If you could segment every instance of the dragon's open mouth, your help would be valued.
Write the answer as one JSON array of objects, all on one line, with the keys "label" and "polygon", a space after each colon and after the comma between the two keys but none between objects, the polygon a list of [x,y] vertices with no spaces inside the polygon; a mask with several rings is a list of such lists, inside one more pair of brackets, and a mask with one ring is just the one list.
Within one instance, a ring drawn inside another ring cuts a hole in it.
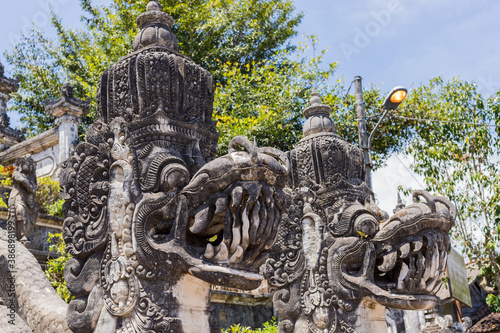
[{"label": "dragon's open mouth", "polygon": [[191,215],[187,235],[188,242],[192,249],[203,256],[204,261],[251,271],[256,271],[267,257],[266,251],[271,247],[275,240],[281,216],[281,203],[283,199],[283,195],[280,190],[259,181],[251,182],[238,182],[222,193],[218,193],[210,197],[195,211]]},{"label": "dragon's open mouth", "polygon": [[448,235],[440,230],[434,229],[430,229],[405,238],[391,250],[383,252],[377,255],[377,262],[375,274],[375,283],[386,290],[399,294],[410,294],[414,295],[425,294],[435,294],[441,285],[441,277],[445,270],[447,254],[450,250],[450,243]]},{"label": "dragon's open mouth", "polygon": [[441,286],[441,278],[446,268],[447,253],[450,249],[450,241],[448,236],[444,231],[437,229],[425,229],[414,235],[403,238],[400,242],[393,246],[384,245],[381,249],[376,247],[380,244],[368,242],[361,242],[351,248],[365,251],[365,259],[361,262],[352,258],[359,256],[359,252],[353,252],[345,257],[342,272],[343,278],[354,286],[361,287],[366,296],[374,298],[377,302],[383,305],[403,309],[426,309],[434,306],[437,301],[435,294]]},{"label": "dragon's open mouth", "polygon": [[[225,190],[214,194],[209,197],[197,208],[191,211],[186,217],[185,224],[180,221],[185,218],[179,218],[181,212],[176,210],[178,205],[174,199],[162,210],[150,215],[151,224],[145,223],[150,244],[159,250],[165,252],[169,243],[176,238],[181,237],[187,243],[185,249],[189,254],[190,273],[210,283],[219,284],[223,281],[227,285],[242,289],[254,289],[260,284],[263,278],[257,271],[268,257],[268,251],[275,242],[281,217],[284,194],[279,188],[267,184],[261,181],[241,181],[233,184]],[[183,236],[178,236],[177,228]]]}]

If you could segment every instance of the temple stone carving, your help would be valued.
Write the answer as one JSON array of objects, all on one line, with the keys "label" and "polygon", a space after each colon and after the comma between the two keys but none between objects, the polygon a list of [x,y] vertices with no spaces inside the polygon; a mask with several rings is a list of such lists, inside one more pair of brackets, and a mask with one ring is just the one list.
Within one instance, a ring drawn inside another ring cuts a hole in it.
[{"label": "temple stone carving", "polygon": [[66,82],[61,89],[61,98],[54,100],[47,100],[46,103],[45,111],[52,116],[56,117],[56,124],[58,127],[58,161],[63,162],[70,156],[70,148],[73,143],[78,140],[78,126],[81,122],[81,117],[88,113],[89,105],[89,101],[85,101],[75,98],[73,86],[68,82]]},{"label": "temple stone carving", "polygon": [[217,331],[215,327],[209,327],[209,300],[210,284],[243,289],[253,289],[259,286],[263,278],[258,269],[265,261],[276,237],[283,207],[284,194],[281,190],[287,178],[286,160],[280,151],[270,148],[258,148],[244,137],[237,137],[229,144],[229,154],[215,159],[218,135],[212,120],[213,82],[210,74],[177,51],[177,39],[170,29],[174,20],[162,11],[157,1],[150,1],[145,12],[136,20],[141,30],[134,42],[134,52],[123,58],[101,76],[97,94],[99,118],[88,128],[85,142],[78,145],[64,165],[60,176],[66,199],[66,217],[63,230],[68,252],[74,256],[66,265],[65,276],[69,290],[76,297],[68,306],[68,325],[73,332],[176,332],[195,333]]},{"label": "temple stone carving", "polygon": [[36,169],[38,177],[45,176],[57,178],[60,171],[60,165],[70,156],[70,146],[78,140],[78,126],[81,122],[80,117],[86,115],[89,109],[89,102],[75,98],[71,84],[67,82],[63,86],[61,90],[61,97],[54,100],[45,100],[46,106],[45,111],[56,118],[55,121],[56,127],[23,141],[22,131],[9,129],[0,126],[0,138],[3,133],[19,133],[15,140],[10,136],[9,140],[6,134],[0,146],[0,164],[5,165],[9,165],[14,164],[16,159],[30,154],[37,165]]},{"label": "temple stone carving", "polygon": [[[9,234],[0,231],[0,276],[4,282],[14,273],[20,271],[12,284],[16,295],[5,294],[6,287],[0,283],[0,300],[17,304],[17,313],[33,332],[151,332],[192,333],[221,332],[209,323],[210,285],[250,290],[262,284],[262,268],[275,290],[273,298],[281,333],[387,332],[385,307],[409,310],[430,309],[439,301],[435,294],[440,285],[450,247],[449,231],[455,222],[456,210],[449,200],[416,190],[411,206],[398,205],[392,217],[377,207],[372,191],[366,186],[362,151],[336,135],[330,107],[322,104],[318,93],[313,93],[309,107],[305,111],[304,136],[288,154],[272,148],[260,148],[244,137],[236,137],[230,143],[227,155],[216,158],[218,134],[212,119],[214,89],[211,75],[177,50],[177,38],[172,32],[173,19],[163,12],[157,1],[149,1],[146,12],[136,19],[140,30],[133,43],[134,50],[102,74],[97,90],[97,118],[87,131],[85,142],[69,147],[70,141],[61,142],[61,149],[69,150],[69,158],[62,164],[60,176],[66,213],[63,230],[68,252],[74,257],[67,262],[64,274],[68,289],[75,298],[67,306],[54,292],[26,249]],[[36,190],[35,165],[30,157],[19,158],[13,178],[14,186],[9,203],[9,221],[18,221],[17,238],[29,247],[29,230],[36,216],[34,194]],[[76,135],[77,119],[86,109],[86,104],[73,98],[71,85],[64,85],[62,98],[49,103],[46,110],[61,118],[59,125]],[[15,246],[16,266],[10,266],[8,253]],[[55,141],[56,130],[42,136]],[[0,156],[15,154],[12,147]]]},{"label": "temple stone carving", "polygon": [[15,169],[12,175],[12,182],[13,188],[10,194],[8,202],[8,218],[7,225],[15,225],[16,231],[16,239],[29,248],[33,247],[31,239],[35,232],[36,222],[38,215],[38,209],[35,198],[37,188],[36,171],[36,165],[32,158],[28,157],[19,157],[16,161]]},{"label": "temple stone carving", "polygon": [[406,207],[400,206],[391,218],[374,203],[372,191],[366,186],[362,151],[336,135],[333,122],[329,117],[330,107],[322,104],[318,94],[313,93],[310,105],[305,111],[304,137],[289,154],[290,166],[290,177],[284,190],[286,202],[279,234],[271,257],[266,264],[266,274],[277,290],[274,295],[274,305],[280,319],[279,333],[387,332],[385,307],[414,310],[433,308],[438,300],[434,295],[441,282],[441,276],[445,269],[447,254],[450,249],[449,230],[453,226],[456,213],[455,207],[446,199],[432,196],[424,191],[416,191],[413,195],[414,203]]}]

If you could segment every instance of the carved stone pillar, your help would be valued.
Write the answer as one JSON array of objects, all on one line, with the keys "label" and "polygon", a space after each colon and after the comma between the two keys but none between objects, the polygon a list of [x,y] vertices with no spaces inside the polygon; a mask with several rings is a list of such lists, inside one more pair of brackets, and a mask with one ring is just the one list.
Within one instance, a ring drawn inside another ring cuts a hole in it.
[{"label": "carved stone pillar", "polygon": [[78,126],[81,122],[81,117],[87,114],[89,107],[89,105],[87,101],[80,100],[75,98],[72,85],[68,82],[63,85],[60,98],[52,101],[46,101],[46,105],[45,109],[47,113],[57,118],[55,123],[58,127],[59,147],[59,154],[57,164],[64,162],[69,157],[71,144],[78,140]]},{"label": "carved stone pillar", "polygon": [[0,63],[0,117],[7,114],[7,103],[10,99],[9,94],[17,91],[19,87],[17,81],[13,79],[6,78],[4,74],[4,69],[3,64]]}]

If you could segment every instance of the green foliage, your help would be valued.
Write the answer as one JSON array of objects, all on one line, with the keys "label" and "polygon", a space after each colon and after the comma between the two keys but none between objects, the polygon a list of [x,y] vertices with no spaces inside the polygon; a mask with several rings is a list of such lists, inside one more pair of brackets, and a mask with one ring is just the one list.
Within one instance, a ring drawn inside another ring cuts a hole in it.
[{"label": "green foliage", "polygon": [[12,176],[13,168],[8,166],[7,167],[0,165],[0,207],[7,209],[8,207],[8,194],[5,189],[5,187],[8,187],[12,185]]},{"label": "green foliage", "polygon": [[249,327],[244,327],[239,324],[234,325],[229,328],[229,329],[221,331],[224,333],[278,333],[278,327],[276,322],[274,318],[271,321],[264,323],[262,328],[260,328],[253,330]]},{"label": "green foliage", "polygon": [[290,60],[293,56],[287,52],[280,52],[273,57],[273,61],[269,60],[248,64],[243,67],[236,63],[226,63],[220,64],[223,80],[226,84],[217,83],[214,106],[214,118],[218,123],[218,129],[220,133],[219,144],[219,153],[224,154],[231,139],[239,134],[256,140],[259,146],[269,146],[284,150],[290,149],[300,138],[302,134],[302,112],[306,105],[315,82],[315,89],[325,91],[327,81],[332,75],[336,66],[336,62],[323,67],[322,60],[326,50],[316,57],[309,59],[305,56],[305,52],[311,47],[315,47],[317,40],[313,37],[309,37],[309,43],[300,44],[295,60]]},{"label": "green foliage", "polygon": [[64,268],[68,260],[73,257],[65,251],[65,244],[63,238],[62,233],[49,233],[48,242],[52,244],[50,247],[50,251],[57,251],[55,252],[61,256],[55,259],[49,259],[47,263],[47,269],[45,273],[50,282],[52,286],[56,291],[58,295],[62,297],[67,303],[75,297],[71,296],[64,279],[63,274]]},{"label": "green foliage", "polygon": [[[5,54],[7,59],[14,69],[13,75],[20,79],[20,91],[13,95],[13,109],[22,115],[21,119],[28,127],[28,135],[32,135],[45,131],[53,126],[55,119],[44,112],[45,100],[59,97],[61,87],[67,76],[75,86],[75,96],[81,98],[89,98],[91,102],[91,113],[82,120],[85,127],[95,116],[96,103],[95,98],[98,80],[103,71],[132,50],[132,41],[138,31],[135,20],[146,8],[147,0],[113,0],[110,5],[94,5],[91,0],[80,0],[80,5],[84,13],[82,20],[84,27],[80,29],[74,29],[64,26],[61,19],[54,13],[52,17],[52,24],[58,34],[55,39],[47,38],[45,34],[33,28],[30,33],[22,36],[21,40],[12,51]],[[292,50],[287,40],[296,34],[295,29],[303,15],[294,13],[293,0],[210,0],[206,1],[192,0],[181,1],[171,0],[162,0],[161,5],[177,20],[172,30],[178,37],[180,51],[189,56],[196,62],[212,72],[217,83],[222,79],[219,63],[237,63],[241,66],[271,59],[278,50]]]},{"label": "green foliage", "polygon": [[37,184],[36,201],[39,208],[39,212],[43,214],[54,216],[64,217],[62,208],[64,201],[60,196],[60,192],[61,190],[59,182],[49,177],[38,177],[37,180]]},{"label": "green foliage", "polygon": [[[499,245],[498,227],[495,223],[498,203],[500,199],[500,165],[498,159],[500,140],[497,127],[480,125],[499,125],[499,95],[497,94],[486,99],[478,92],[475,84],[458,79],[447,82],[435,77],[428,85],[421,85],[413,90],[396,116],[404,116],[414,118],[405,120],[410,122],[413,139],[407,149],[408,154],[414,157],[413,169],[425,178],[427,190],[449,198],[457,208],[458,214],[455,227],[452,231],[452,238],[460,244],[470,261],[476,261],[480,268],[491,268],[493,286],[500,287],[500,267],[497,262],[496,250]],[[431,119],[436,121],[423,121],[418,119]]]},{"label": "green foliage", "polygon": [[0,197],[0,207],[7,209],[8,207],[8,203],[5,202],[3,198],[4,197]]},{"label": "green foliage", "polygon": [[496,295],[492,294],[488,294],[486,298],[486,304],[490,307],[491,311],[495,313],[499,313],[500,311],[500,297],[499,297]]}]

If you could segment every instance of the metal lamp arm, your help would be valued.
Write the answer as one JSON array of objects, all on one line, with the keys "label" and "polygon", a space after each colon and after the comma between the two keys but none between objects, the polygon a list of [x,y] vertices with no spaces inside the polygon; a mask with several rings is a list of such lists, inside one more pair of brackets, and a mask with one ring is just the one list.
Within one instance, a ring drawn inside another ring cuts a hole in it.
[{"label": "metal lamp arm", "polygon": [[368,149],[371,149],[372,145],[372,139],[374,134],[378,128],[381,123],[384,119],[389,111],[389,109],[384,109],[384,111],[381,117],[374,128],[371,132],[368,139]]}]

